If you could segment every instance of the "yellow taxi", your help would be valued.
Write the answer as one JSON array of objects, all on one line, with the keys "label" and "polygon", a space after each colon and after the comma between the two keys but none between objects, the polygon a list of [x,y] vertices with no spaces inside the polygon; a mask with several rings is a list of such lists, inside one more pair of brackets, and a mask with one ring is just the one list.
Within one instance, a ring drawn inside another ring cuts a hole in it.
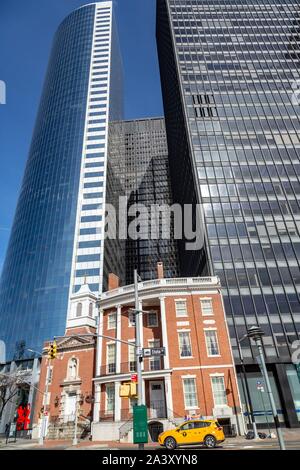
[{"label": "yellow taxi", "polygon": [[223,442],[225,439],[223,429],[216,420],[190,420],[185,422],[175,429],[165,431],[159,435],[158,440],[159,444],[169,450],[172,450],[179,446],[203,444],[208,448],[214,448],[219,443]]}]

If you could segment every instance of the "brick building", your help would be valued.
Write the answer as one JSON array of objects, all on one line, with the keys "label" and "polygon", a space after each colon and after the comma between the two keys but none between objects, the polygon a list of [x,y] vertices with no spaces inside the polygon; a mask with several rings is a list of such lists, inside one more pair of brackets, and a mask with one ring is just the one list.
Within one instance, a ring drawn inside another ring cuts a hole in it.
[{"label": "brick building", "polygon": [[[218,278],[214,277],[192,278],[163,278],[163,266],[158,264],[158,279],[138,283],[140,308],[144,312],[141,321],[141,340],[144,348],[165,347],[165,356],[144,358],[142,365],[143,385],[143,397],[148,409],[149,430],[152,437],[155,429],[166,429],[175,425],[187,416],[200,416],[206,418],[217,418],[223,425],[234,426],[238,432],[243,432],[244,428],[234,365]],[[93,440],[130,440],[132,429],[132,410],[137,397],[125,398],[120,396],[120,387],[129,382],[136,371],[135,347],[134,285],[119,287],[117,276],[111,275],[109,281],[110,290],[102,294],[98,300],[86,284],[73,296],[65,336],[57,340],[58,357],[50,363],[48,406],[40,393],[36,409],[35,424],[40,424],[39,413],[43,405],[48,415],[48,437],[62,438],[73,436],[75,415],[77,408],[79,425],[78,435],[92,434]],[[46,372],[48,363],[46,348],[41,370],[40,391],[45,390]],[[118,342],[113,339],[118,338],[124,342]]]},{"label": "brick building", "polygon": [[[57,356],[53,361],[48,358],[49,341],[44,345],[39,387],[40,392],[37,396],[33,430],[33,437],[37,437],[40,431],[42,411],[46,411],[47,429],[47,438],[71,438],[74,434],[74,426],[76,410],[78,414],[78,435],[82,437],[89,434],[92,418],[93,396],[93,388],[92,379],[95,371],[96,335],[96,323],[97,311],[96,302],[97,298],[90,290],[87,284],[84,284],[78,292],[72,296],[68,321],[65,336],[57,339]],[[46,387],[46,375],[48,379],[48,397],[44,394]]]},{"label": "brick building", "polygon": [[[142,320],[141,337],[143,347],[165,347],[166,356],[146,358],[143,362],[143,397],[148,409],[149,429],[158,427],[165,428],[172,427],[186,416],[202,416],[206,418],[218,418],[223,424],[234,425],[238,433],[243,431],[243,420],[240,413],[240,402],[233,359],[224,312],[219,280],[215,277],[167,279],[163,277],[163,267],[159,264],[158,279],[139,283],[139,293],[140,307],[144,312]],[[94,379],[95,393],[92,430],[93,440],[130,438],[132,427],[132,408],[137,399],[119,397],[120,385],[130,382],[132,374],[136,371],[134,347],[108,338],[116,337],[126,342],[135,342],[134,295],[134,285],[114,289],[102,294],[99,304],[98,340],[96,373]]]}]

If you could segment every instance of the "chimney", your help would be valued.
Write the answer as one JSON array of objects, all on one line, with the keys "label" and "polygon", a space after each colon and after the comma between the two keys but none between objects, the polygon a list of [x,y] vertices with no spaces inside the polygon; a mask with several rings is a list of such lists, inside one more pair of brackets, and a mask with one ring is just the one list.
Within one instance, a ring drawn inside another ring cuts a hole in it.
[{"label": "chimney", "polygon": [[163,279],[164,277],[164,271],[163,262],[158,262],[157,265],[157,278],[159,279]]},{"label": "chimney", "polygon": [[120,281],[118,276],[113,273],[109,273],[108,280],[108,291],[110,291],[119,287],[120,287]]}]

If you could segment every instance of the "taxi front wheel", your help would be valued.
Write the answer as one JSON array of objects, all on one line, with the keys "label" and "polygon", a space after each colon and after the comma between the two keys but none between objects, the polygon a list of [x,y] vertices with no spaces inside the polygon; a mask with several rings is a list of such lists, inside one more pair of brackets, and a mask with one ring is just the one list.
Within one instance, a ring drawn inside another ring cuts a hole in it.
[{"label": "taxi front wheel", "polygon": [[169,437],[165,440],[164,444],[166,448],[166,449],[170,450],[174,450],[176,448],[177,444],[174,438],[173,437]]},{"label": "taxi front wheel", "polygon": [[214,436],[210,435],[209,435],[205,437],[204,442],[205,446],[208,448],[214,448],[216,445],[216,440]]}]

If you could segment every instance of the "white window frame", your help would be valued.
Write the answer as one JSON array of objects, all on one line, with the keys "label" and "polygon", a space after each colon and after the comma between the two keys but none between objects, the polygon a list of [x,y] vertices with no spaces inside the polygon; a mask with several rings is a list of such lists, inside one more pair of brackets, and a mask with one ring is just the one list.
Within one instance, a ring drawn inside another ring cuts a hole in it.
[{"label": "white window frame", "polygon": [[[105,387],[105,413],[108,414],[114,414],[115,408],[115,384],[113,383],[107,383]],[[112,405],[113,403],[112,410],[109,410],[108,407],[108,395],[107,391],[109,387],[112,391],[113,389],[113,400]]]},{"label": "white window frame", "polygon": [[[211,382],[211,386],[214,403],[214,405],[215,407],[228,406],[228,402],[227,398],[225,382],[224,374],[211,374],[210,376]],[[224,387],[224,391],[225,403],[219,404],[216,403],[215,393],[214,390],[213,379],[222,379],[223,387]]]},{"label": "white window frame", "polygon": [[[108,313],[107,318],[107,329],[110,330],[116,330],[117,324],[117,312],[115,311],[111,311],[113,312]],[[114,326],[110,326],[111,318],[115,317],[114,318],[114,322],[113,320]]]},{"label": "white window frame", "polygon": [[[155,356],[149,358],[149,370],[152,371],[161,370],[161,356]],[[160,346],[160,339],[156,339],[154,338],[150,340],[148,340],[148,347],[151,348],[159,348]],[[159,368],[156,368],[152,369],[150,365],[156,363],[154,362],[159,363]]]},{"label": "white window frame", "polygon": [[109,363],[109,348],[110,346],[114,346],[115,350],[115,363],[114,361],[115,369],[116,369],[116,359],[117,361],[116,352],[116,342],[109,342],[107,343],[106,344],[106,364],[107,374],[112,375],[116,373],[116,370],[114,372],[110,372],[109,369],[109,365],[114,363]]},{"label": "white window frame", "polygon": [[[213,305],[212,298],[205,297],[201,297],[203,298],[200,298],[200,304],[202,316],[214,316]],[[210,302],[211,310],[211,312],[205,312],[203,309],[203,303],[208,301]]]},{"label": "white window frame", "polygon": [[[188,317],[187,306],[187,300],[184,298],[180,299],[175,299],[175,306],[176,318],[184,318]],[[184,303],[185,305],[185,312],[184,314],[180,313],[179,315],[177,307],[179,303]]]},{"label": "white window frame", "polygon": [[[147,313],[147,326],[150,327],[158,327],[158,316],[157,312],[152,311]],[[151,315],[155,315],[155,318],[156,320],[154,324],[150,324],[149,320],[150,316]]]},{"label": "white window frame", "polygon": [[[199,408],[199,405],[197,387],[196,376],[184,376],[186,377],[182,377],[182,383],[184,400],[185,410],[194,410]],[[185,381],[187,381],[188,380],[193,381],[195,389],[195,405],[191,406],[192,405],[187,405],[186,396]]]},{"label": "white window frame", "polygon": [[[207,355],[209,357],[219,357],[221,356],[220,351],[220,349],[218,337],[217,328],[204,328],[204,332],[205,340]],[[218,354],[210,354],[209,349],[208,341],[207,332],[214,332],[215,334],[216,343],[218,351]]]},{"label": "white window frame", "polygon": [[[128,360],[129,372],[136,372],[136,359],[135,350],[135,346],[134,344],[132,345],[128,345]],[[131,361],[131,356],[130,352],[133,348],[134,354],[135,361],[134,359],[135,365],[135,370],[131,370],[130,363],[134,361]],[[135,341],[135,339],[132,339],[127,341],[130,342],[134,343]]]},{"label": "white window frame", "polygon": [[[193,354],[191,338],[191,331],[189,330],[179,330],[177,331],[178,335],[178,338],[179,354],[180,359],[186,359],[193,358]],[[181,353],[180,336],[180,334],[182,334],[184,333],[188,334],[190,347],[191,355],[187,356],[182,356]]]}]

